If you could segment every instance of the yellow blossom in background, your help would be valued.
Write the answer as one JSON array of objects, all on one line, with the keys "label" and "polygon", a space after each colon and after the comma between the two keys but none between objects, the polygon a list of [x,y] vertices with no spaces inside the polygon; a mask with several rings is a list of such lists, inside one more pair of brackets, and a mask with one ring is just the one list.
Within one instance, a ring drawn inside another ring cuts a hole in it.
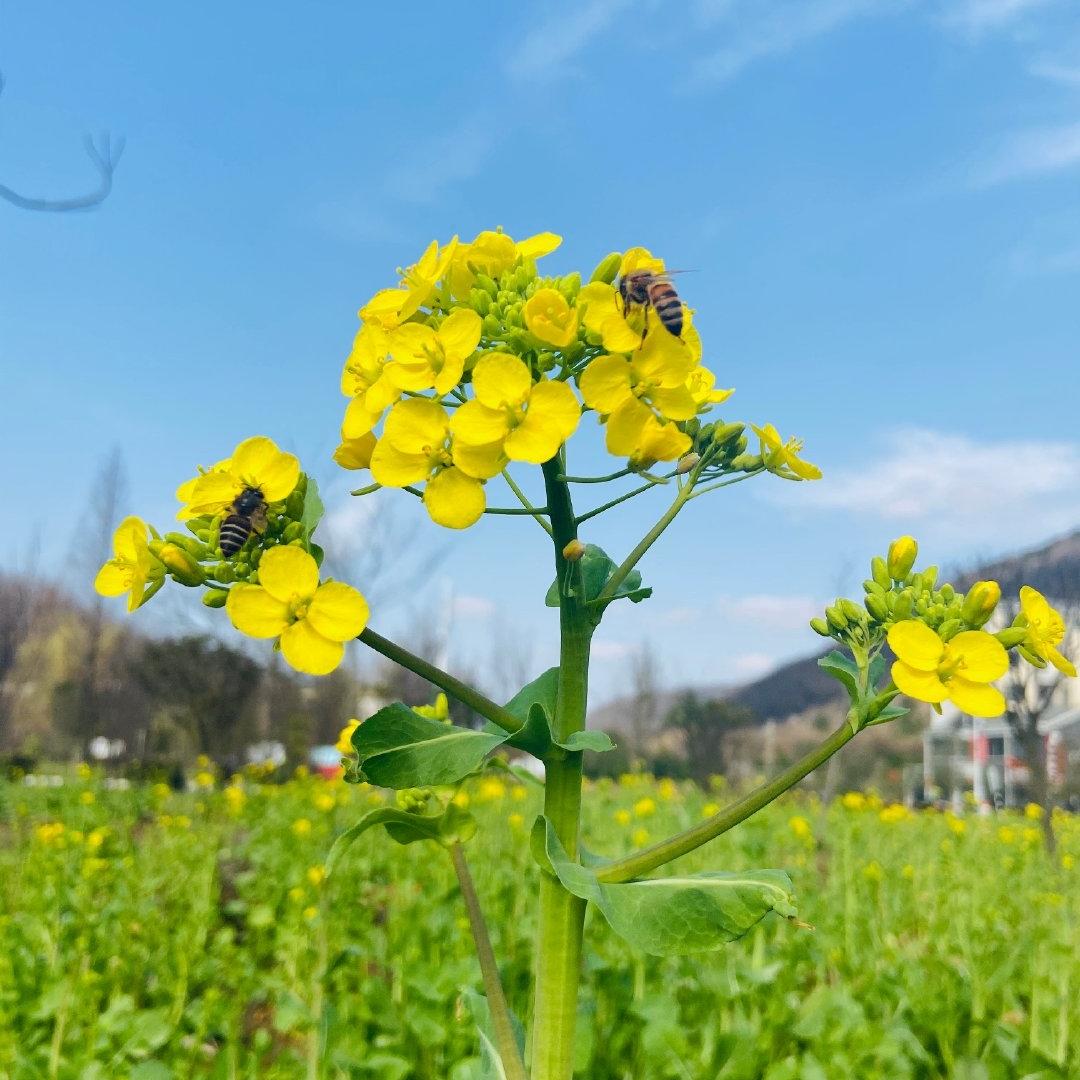
[{"label": "yellow blossom in background", "polygon": [[1032,827],[1025,827],[1022,832],[1022,838],[1025,845],[1030,847],[1039,844],[1041,840],[1041,833],[1039,829]]},{"label": "yellow blossom in background", "polygon": [[750,425],[760,440],[760,452],[766,469],[778,476],[791,480],[812,480],[821,479],[822,473],[818,467],[800,458],[803,442],[793,437],[784,442],[773,424],[766,424],[762,427]]},{"label": "yellow blossom in background", "polygon": [[93,774],[93,769],[87,762],[79,762],[76,767],[76,773],[79,778],[83,780],[87,780],[91,778]]},{"label": "yellow blossom in background", "polygon": [[913,880],[915,876],[916,871],[914,866],[910,864],[905,864],[902,869],[901,872],[902,877],[906,880]]},{"label": "yellow blossom in background", "polygon": [[300,473],[298,460],[294,455],[282,452],[270,438],[256,435],[241,442],[225,464],[188,481],[177,490],[177,497],[184,505],[177,515],[179,521],[205,514],[214,515],[226,511],[245,489],[258,490],[268,504],[284,500],[296,488]]},{"label": "yellow blossom in background", "polygon": [[658,793],[663,800],[670,801],[674,799],[678,794],[678,788],[674,780],[666,776],[660,780],[657,786]]},{"label": "yellow blossom in background", "polygon": [[108,835],[108,829],[105,827],[97,827],[86,834],[85,841],[87,847],[92,851],[97,851],[104,843]]},{"label": "yellow blossom in background", "polygon": [[225,788],[223,793],[229,812],[235,816],[240,814],[246,802],[247,797],[242,785],[235,783],[231,783]]},{"label": "yellow blossom in background", "polygon": [[214,788],[215,780],[213,773],[203,770],[196,773],[194,778],[194,782],[197,788],[206,789]]},{"label": "yellow blossom in background", "polygon": [[640,847],[646,845],[650,839],[650,833],[644,828],[639,827],[632,833],[631,840],[635,846]]},{"label": "yellow blossom in background", "polygon": [[808,819],[801,815],[797,815],[789,818],[788,825],[795,837],[801,840],[807,840],[811,839],[813,834],[811,825]]},{"label": "yellow blossom in background", "polygon": [[367,602],[356,589],[342,582],[319,583],[319,568],[313,557],[300,547],[280,546],[265,551],[258,568],[259,585],[237,584],[229,591],[226,608],[233,625],[243,633],[256,638],[278,638],[284,659],[296,670],[313,675],[327,674],[339,665],[344,655],[344,642],[356,637],[366,625],[369,613]]},{"label": "yellow blossom in background", "polygon": [[456,309],[436,330],[423,324],[411,323],[403,326],[395,333],[392,343],[392,361],[385,367],[385,376],[397,390],[415,392],[432,389],[440,396],[448,394],[460,381],[464,372],[466,359],[475,352],[481,338],[481,319],[477,313],[469,309]]},{"label": "yellow blossom in background", "polygon": [[701,816],[704,818],[710,817],[718,813],[720,809],[719,804],[712,802],[706,802],[701,809]]},{"label": "yellow blossom in background", "polygon": [[966,832],[967,824],[965,820],[953,814],[949,813],[945,816],[947,827],[956,835],[962,835]]},{"label": "yellow blossom in background", "polygon": [[434,702],[429,705],[414,706],[413,711],[418,715],[430,719],[449,722],[450,718],[449,703],[446,693],[440,692],[436,696]]},{"label": "yellow blossom in background", "polygon": [[881,866],[876,860],[872,860],[863,867],[862,873],[869,881],[880,882],[883,878],[884,872]]},{"label": "yellow blossom in background", "polygon": [[99,570],[94,583],[95,590],[101,595],[110,597],[128,594],[128,612],[133,611],[139,607],[146,597],[151,574],[156,570],[163,572],[163,568],[159,560],[152,555],[149,549],[149,528],[143,520],[134,516],[128,516],[120,523],[113,536],[113,556]]},{"label": "yellow blossom in background", "polygon": [[524,786],[520,784],[511,787],[511,798],[515,801],[525,801],[527,798],[527,792]]},{"label": "yellow blossom in background", "polygon": [[1074,664],[1061,654],[1058,648],[1064,637],[1065,625],[1062,616],[1051,606],[1043,595],[1029,586],[1023,586],[1020,590],[1021,614],[1026,621],[1027,636],[1024,643],[1030,651],[1070,678],[1077,674]]},{"label": "yellow blossom in background", "polygon": [[293,833],[299,837],[305,837],[311,834],[312,824],[310,820],[306,818],[299,818],[293,822],[291,828]]},{"label": "yellow blossom in background", "polygon": [[933,630],[918,620],[908,619],[894,624],[888,631],[888,642],[897,659],[892,666],[892,677],[900,691],[908,696],[937,706],[946,699],[951,700],[962,712],[981,717],[999,716],[1005,709],[1005,699],[999,690],[987,684],[1003,675],[1008,667],[1008,658],[1004,648],[992,635],[980,630],[962,632],[946,642]]},{"label": "yellow blossom in background", "polygon": [[1004,844],[1010,845],[1016,842],[1017,836],[1015,828],[1011,826],[1000,826],[997,831],[998,840]]},{"label": "yellow blossom in background", "polygon": [[629,825],[632,819],[630,811],[623,809],[617,809],[613,816],[617,824],[624,827]]},{"label": "yellow blossom in background", "polygon": [[304,889],[294,886],[288,891],[287,895],[290,901],[296,904],[302,903],[307,898],[307,894]]},{"label": "yellow blossom in background", "polygon": [[513,811],[508,817],[508,822],[511,828],[515,830],[521,830],[524,826],[524,818],[522,814]]},{"label": "yellow blossom in background", "polygon": [[647,817],[653,815],[656,811],[656,803],[651,797],[644,797],[635,803],[633,809],[635,816],[640,817]]},{"label": "yellow blossom in background", "polygon": [[467,792],[463,791],[457,791],[450,801],[460,809],[467,809],[470,804],[470,798]]},{"label": "yellow blossom in background", "polygon": [[327,813],[335,809],[337,802],[336,798],[331,794],[327,792],[317,792],[313,799],[313,804],[319,812]]},{"label": "yellow blossom in background", "polygon": [[541,464],[553,457],[562,445],[575,432],[580,419],[581,407],[571,388],[566,383],[545,379],[534,384],[528,365],[509,353],[492,353],[482,358],[473,370],[474,399],[461,406],[449,422],[453,433],[456,461],[460,443],[474,448],[497,446],[509,460]]},{"label": "yellow blossom in background", "polygon": [[326,878],[326,870],[324,866],[320,865],[315,865],[308,868],[306,875],[308,882],[313,886],[317,888],[323,884]]},{"label": "yellow blossom in background", "polygon": [[552,288],[541,288],[524,304],[523,315],[526,327],[541,342],[559,348],[565,348],[577,338],[578,324],[577,314],[562,293]]},{"label": "yellow blossom in background", "polygon": [[34,835],[38,842],[44,845],[57,845],[61,843],[64,837],[65,827],[62,822],[48,822],[36,826],[34,830]]},{"label": "yellow blossom in background", "polygon": [[478,792],[479,798],[483,801],[497,801],[502,799],[506,793],[506,786],[501,780],[495,777],[486,777],[480,782]]},{"label": "yellow blossom in background", "polygon": [[1071,853],[1066,853],[1061,856],[1060,864],[1063,870],[1071,870],[1075,868],[1076,864],[1076,859]]},{"label": "yellow blossom in background", "polygon": [[849,810],[861,810],[865,808],[866,804],[866,796],[861,792],[847,792],[842,797],[841,802],[844,807]]},{"label": "yellow blossom in background", "polygon": [[467,528],[479,520],[487,504],[482,481],[497,475],[507,463],[500,443],[492,441],[485,445],[450,446],[450,419],[445,408],[437,402],[414,397],[396,405],[387,417],[383,433],[372,455],[371,468],[373,478],[386,487],[405,487],[427,481],[423,496],[424,504],[434,522],[449,528]]},{"label": "yellow blossom in background", "polygon": [[1041,820],[1044,815],[1044,810],[1042,806],[1036,803],[1030,802],[1025,807],[1024,814],[1027,819],[1036,821]]},{"label": "yellow blossom in background", "polygon": [[304,909],[303,914],[304,919],[308,921],[313,921],[318,915],[318,908],[313,905]]},{"label": "yellow blossom in background", "polygon": [[91,791],[84,791],[80,793],[79,800],[82,805],[87,806],[92,805],[95,801],[95,794]]},{"label": "yellow blossom in background", "polygon": [[902,804],[895,803],[887,806],[879,812],[879,820],[886,824],[892,824],[910,819],[913,816],[910,810]]},{"label": "yellow blossom in background", "polygon": [[354,749],[352,743],[352,735],[360,725],[360,721],[354,718],[349,720],[339,734],[335,747],[342,756],[348,756],[354,753]]}]

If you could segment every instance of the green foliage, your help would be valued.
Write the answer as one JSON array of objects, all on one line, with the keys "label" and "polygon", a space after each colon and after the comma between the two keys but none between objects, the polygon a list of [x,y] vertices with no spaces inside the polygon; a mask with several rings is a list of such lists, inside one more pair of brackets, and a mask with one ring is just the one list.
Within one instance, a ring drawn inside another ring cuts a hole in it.
[{"label": "green foliage", "polygon": [[[597,599],[617,568],[617,564],[598,545],[586,544],[584,554],[576,565],[580,568],[581,591],[584,603],[604,607],[614,599],[626,598],[637,604],[652,595],[652,588],[642,587],[642,577],[638,570],[631,571],[618,587],[611,597],[602,602]],[[568,582],[554,581],[545,596],[545,604],[549,607],[560,607],[560,594],[574,595],[577,586]]]},{"label": "green foliage", "polygon": [[707,950],[740,938],[772,911],[789,918],[797,915],[791,880],[782,871],[764,870],[734,873],[710,873],[644,880],[614,885],[599,883],[592,869],[570,861],[550,822],[540,816],[533,827],[532,848],[542,866],[554,873],[569,892],[596,905],[616,932],[636,948],[657,956],[671,956]]},{"label": "green foliage", "polygon": [[836,649],[818,660],[819,667],[842,684],[848,694],[851,704],[850,721],[856,730],[874,723],[883,723],[906,715],[909,709],[891,704],[896,691],[881,693],[879,688],[885,672],[886,662],[879,653],[868,663],[865,675],[856,662],[848,655]]},{"label": "green foliage", "polygon": [[[505,1080],[506,1074],[504,1066],[496,1045],[489,1004],[486,997],[474,990],[467,988],[462,992],[462,1000],[468,1009],[476,1026],[480,1041],[482,1061],[477,1080]],[[512,1017],[515,1035],[520,1050],[524,1053],[525,1035],[520,1023],[516,1017]]]}]

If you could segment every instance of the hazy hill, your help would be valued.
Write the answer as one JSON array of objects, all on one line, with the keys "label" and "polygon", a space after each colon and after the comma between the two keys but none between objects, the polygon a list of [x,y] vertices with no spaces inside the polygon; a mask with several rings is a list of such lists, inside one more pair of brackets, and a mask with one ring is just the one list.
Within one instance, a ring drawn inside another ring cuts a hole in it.
[{"label": "hazy hill", "polygon": [[[817,665],[817,659],[829,650],[823,648],[812,655],[784,664],[758,679],[741,685],[710,685],[678,688],[658,695],[658,710],[663,715],[688,688],[707,699],[724,698],[747,707],[762,721],[775,720],[780,721],[817,712],[828,712],[842,708],[846,700],[837,682],[824,674]],[[963,587],[977,579],[998,580],[1005,596],[1015,596],[1021,585],[1029,584],[1059,602],[1080,604],[1080,530],[1035,549],[994,560],[953,577]],[[629,703],[623,698],[597,709],[590,718],[591,725],[612,730],[625,729]]]}]

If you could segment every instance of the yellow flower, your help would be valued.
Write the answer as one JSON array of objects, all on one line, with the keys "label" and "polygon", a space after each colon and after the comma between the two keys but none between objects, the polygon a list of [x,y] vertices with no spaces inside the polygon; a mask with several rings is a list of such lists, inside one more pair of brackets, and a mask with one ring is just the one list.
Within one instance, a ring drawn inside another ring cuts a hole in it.
[{"label": "yellow flower", "polygon": [[796,837],[801,840],[812,839],[812,828],[808,819],[800,815],[796,815],[789,819],[788,826]]},{"label": "yellow flower", "polygon": [[334,452],[333,459],[340,467],[350,470],[357,470],[370,468],[371,459],[377,440],[373,432],[369,431],[357,438],[349,439],[343,439]]},{"label": "yellow flower", "polygon": [[528,794],[524,786],[519,784],[511,788],[511,798],[515,801],[526,801]]},{"label": "yellow flower", "polygon": [[328,813],[336,807],[337,801],[334,796],[326,792],[318,792],[313,799],[313,804],[316,809],[324,813]]},{"label": "yellow flower", "polygon": [[991,635],[982,630],[964,631],[945,643],[937,633],[919,621],[909,619],[893,624],[888,633],[889,645],[898,659],[892,666],[892,677],[901,692],[912,698],[938,705],[948,698],[963,712],[980,717],[998,716],[1005,711],[1005,699],[999,690],[987,684],[1003,675],[1008,667],[1008,657],[1002,645]]},{"label": "yellow flower", "polygon": [[911,864],[905,864],[902,869],[901,872],[902,877],[906,880],[913,880],[916,873],[915,867]]},{"label": "yellow flower", "polygon": [[1021,614],[1026,620],[1027,637],[1024,643],[1030,651],[1050,663],[1067,677],[1075,677],[1077,673],[1074,664],[1064,657],[1057,647],[1064,639],[1065,625],[1062,616],[1050,605],[1042,594],[1029,586],[1023,586],[1020,591]]},{"label": "yellow flower", "polygon": [[905,535],[896,539],[890,544],[887,557],[887,567],[889,574],[894,580],[903,581],[911,570],[917,556],[918,548],[917,541],[909,535]]},{"label": "yellow flower", "polygon": [[460,809],[467,809],[470,803],[470,798],[467,792],[463,791],[457,791],[450,801]]},{"label": "yellow flower", "polygon": [[1025,807],[1024,813],[1026,818],[1037,821],[1042,819],[1044,815],[1044,810],[1042,806],[1036,803],[1030,802]]},{"label": "yellow flower", "polygon": [[90,778],[93,774],[93,769],[87,762],[79,762],[76,768],[76,772],[79,778],[85,780]]},{"label": "yellow flower", "polygon": [[358,313],[363,321],[385,329],[394,329],[406,321],[422,307],[428,304],[435,292],[437,284],[446,271],[454,257],[459,244],[458,238],[454,237],[447,245],[441,248],[437,241],[432,241],[417,263],[406,269],[402,275],[401,287],[379,291]]},{"label": "yellow flower", "polygon": [[310,835],[312,828],[311,820],[304,818],[299,818],[293,822],[291,828],[294,834],[299,837],[304,837]]},{"label": "yellow flower", "polygon": [[619,272],[621,276],[641,270],[647,270],[653,273],[663,273],[666,269],[664,260],[653,256],[649,250],[643,247],[638,246],[628,249],[623,255]]},{"label": "yellow flower", "polygon": [[861,810],[865,808],[866,804],[866,798],[864,794],[860,792],[847,792],[842,797],[841,802],[844,808],[851,810]]},{"label": "yellow flower", "polygon": [[1061,867],[1065,870],[1072,870],[1076,864],[1076,859],[1071,853],[1066,853],[1061,856]]},{"label": "yellow flower", "polygon": [[1016,830],[1011,826],[1000,826],[997,831],[998,838],[1001,843],[1009,845],[1014,844],[1017,838]]},{"label": "yellow flower", "polygon": [[773,424],[767,424],[762,427],[751,425],[760,440],[760,450],[766,469],[783,478],[793,480],[813,480],[820,479],[822,475],[821,470],[798,456],[802,449],[802,440],[792,437],[785,444]]},{"label": "yellow flower", "polygon": [[524,825],[524,817],[519,813],[514,812],[509,815],[507,820],[511,828],[515,830],[521,830]]},{"label": "yellow flower", "polygon": [[341,392],[350,399],[342,425],[342,438],[346,441],[357,439],[374,428],[387,408],[400,398],[402,391],[385,376],[394,338],[391,333],[377,326],[365,324],[356,335],[351,352],[344,365],[341,377]]},{"label": "yellow flower", "polygon": [[864,866],[862,871],[864,876],[870,881],[880,882],[884,876],[882,867],[875,859]]},{"label": "yellow flower", "polygon": [[310,884],[316,888],[323,884],[326,878],[326,871],[324,866],[320,865],[316,865],[308,868],[306,875]]},{"label": "yellow flower", "polygon": [[242,810],[246,801],[246,794],[242,786],[236,783],[232,783],[225,788],[223,793],[229,810],[232,814],[239,814]]},{"label": "yellow flower", "polygon": [[356,637],[366,625],[369,613],[367,602],[358,591],[345,583],[331,582],[320,584],[318,567],[313,557],[300,547],[280,546],[265,551],[258,569],[259,585],[237,584],[229,591],[226,608],[234,627],[255,638],[278,638],[284,659],[297,670],[312,675],[327,674],[338,666],[344,655],[344,642]]},{"label": "yellow flower", "polygon": [[722,403],[731,397],[734,392],[734,388],[714,390],[716,379],[715,374],[699,363],[689,374],[686,381],[686,386],[695,402],[699,412],[704,411],[714,405]]},{"label": "yellow flower", "polygon": [[678,794],[678,788],[675,782],[670,777],[666,777],[660,780],[657,788],[659,796],[666,801],[672,801]]},{"label": "yellow flower", "polygon": [[349,720],[339,734],[335,747],[342,756],[348,756],[354,754],[354,748],[352,744],[352,735],[360,725],[360,721],[354,718]]},{"label": "yellow flower", "polygon": [[195,776],[194,780],[196,787],[203,789],[209,789],[213,788],[215,780],[214,775],[208,771],[200,771]]},{"label": "yellow flower", "polygon": [[950,813],[946,815],[946,823],[949,829],[956,835],[963,835],[966,831],[967,826],[965,820]]},{"label": "yellow flower", "polygon": [[640,817],[645,817],[650,816],[656,812],[656,803],[651,797],[644,797],[636,802],[633,808],[635,816]]},{"label": "yellow flower", "polygon": [[482,231],[468,244],[459,244],[449,270],[448,277],[453,295],[459,297],[466,295],[474,283],[478,272],[495,279],[506,270],[511,269],[519,259],[537,259],[555,250],[562,242],[561,236],[548,232],[540,233],[517,243],[500,231]]},{"label": "yellow flower", "polygon": [[159,561],[150,552],[148,545],[149,529],[145,522],[134,516],[129,516],[122,521],[114,533],[113,542],[114,556],[103,565],[96,576],[94,584],[96,591],[101,595],[110,597],[128,594],[128,612],[133,611],[141,605],[148,594],[148,586],[151,574],[156,570],[164,571]]},{"label": "yellow flower", "polygon": [[80,803],[83,805],[93,805],[95,801],[95,794],[91,791],[83,791],[80,795]]},{"label": "yellow flower", "polygon": [[450,444],[450,422],[446,409],[436,402],[421,398],[411,398],[396,405],[387,417],[383,433],[372,455],[371,472],[376,482],[391,487],[403,487],[427,481],[422,500],[432,520],[445,527],[459,529],[466,528],[478,521],[487,505],[481,480],[496,476],[507,463],[500,444],[492,441],[486,445]]},{"label": "yellow flower", "polygon": [[284,500],[296,487],[300,475],[298,458],[282,451],[266,436],[257,436],[242,441],[227,461],[188,481],[177,490],[177,498],[185,504],[177,516],[180,521],[204,514],[214,515],[225,511],[246,488],[259,491],[268,504]]},{"label": "yellow flower", "polygon": [[313,921],[318,915],[318,907],[312,905],[305,908],[302,914],[306,921]]},{"label": "yellow flower", "polygon": [[558,348],[564,348],[577,338],[578,320],[577,314],[559,290],[551,288],[541,288],[524,305],[523,314],[526,327],[540,341]]},{"label": "yellow flower", "polygon": [[624,809],[620,809],[614,812],[614,819],[616,823],[624,827],[630,824],[632,817],[630,811]]},{"label": "yellow flower", "polygon": [[385,368],[385,376],[398,390],[415,392],[434,388],[438,395],[445,395],[458,384],[464,372],[466,360],[474,353],[480,341],[482,325],[480,316],[470,309],[458,308],[436,329],[416,322],[401,327],[395,334],[392,343],[392,360]]},{"label": "yellow flower", "polygon": [[493,777],[488,777],[480,782],[478,794],[482,801],[499,801],[506,795],[506,789],[505,785],[500,779]]},{"label": "yellow flower", "polygon": [[701,815],[704,819],[710,817],[718,813],[720,808],[718,803],[708,802],[701,807]]},{"label": "yellow flower", "polygon": [[544,379],[534,384],[528,367],[517,357],[504,353],[494,353],[481,358],[472,373],[475,398],[458,409],[450,423],[454,438],[456,461],[459,445],[479,448],[498,447],[510,460],[541,464],[553,457],[578,426],[581,408],[572,390],[566,383]]},{"label": "yellow flower", "polygon": [[638,847],[646,845],[650,839],[650,833],[644,828],[638,828],[633,833],[631,838],[634,845]]},{"label": "yellow flower", "polygon": [[448,722],[450,718],[448,700],[445,693],[440,692],[436,696],[434,702],[430,705],[422,705],[413,707],[413,711],[420,716],[436,720]]},{"label": "yellow flower", "polygon": [[886,824],[892,824],[909,819],[912,815],[910,810],[902,804],[891,804],[880,811],[879,816],[879,820]]}]

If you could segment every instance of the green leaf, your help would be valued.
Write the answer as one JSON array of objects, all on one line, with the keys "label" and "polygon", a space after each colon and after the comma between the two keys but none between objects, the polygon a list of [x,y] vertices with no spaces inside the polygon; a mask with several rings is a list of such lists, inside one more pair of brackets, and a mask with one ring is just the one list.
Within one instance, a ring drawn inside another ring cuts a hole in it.
[{"label": "green leaf", "polygon": [[[507,1074],[496,1044],[489,1003],[487,997],[470,988],[462,990],[462,999],[468,1007],[478,1031],[480,1041],[482,1062],[478,1080],[505,1080]],[[518,1044],[519,1052],[524,1053],[525,1038],[523,1028],[516,1016],[511,1015],[515,1038]]]},{"label": "green leaf", "polygon": [[616,745],[607,733],[595,730],[584,730],[571,733],[565,740],[556,744],[569,751],[581,751],[606,752],[615,749]]},{"label": "green leaf", "polygon": [[852,659],[838,650],[834,650],[818,660],[818,665],[828,674],[842,683],[847,691],[852,703],[858,703],[860,699],[860,672],[858,667]]},{"label": "green leaf", "polygon": [[[577,565],[580,576],[582,599],[587,604],[594,604],[617,568],[617,564],[597,545],[587,544],[583,555]],[[643,587],[640,571],[634,570],[622,581],[612,596],[604,600],[604,605],[616,599],[626,598],[637,604],[652,595],[652,588]],[[546,607],[560,607],[560,583],[557,579],[548,589],[545,599]]]},{"label": "green leaf", "polygon": [[886,707],[879,713],[868,721],[866,726],[870,726],[874,725],[887,723],[908,714],[910,710],[904,707],[891,705]]},{"label": "green leaf", "polygon": [[398,843],[404,845],[423,840],[431,840],[446,846],[456,842],[466,842],[475,834],[477,827],[475,817],[451,803],[443,812],[432,815],[415,814],[395,807],[383,807],[373,810],[335,839],[326,861],[326,870],[328,877],[353,843],[368,830],[383,825],[389,836]]},{"label": "green leaf", "polygon": [[395,789],[432,786],[456,783],[477,769],[489,753],[508,739],[506,734],[460,728],[420,716],[404,704],[393,703],[360,724],[352,736],[352,743],[358,755],[359,778],[376,785]]},{"label": "green leaf", "polygon": [[304,531],[303,536],[305,543],[310,548],[312,534],[320,522],[325,512],[325,508],[320,496],[316,480],[308,475],[303,509],[300,521]]},{"label": "green leaf", "polygon": [[596,905],[614,931],[637,948],[654,955],[678,955],[710,949],[739,938],[771,912],[794,918],[796,910],[792,884],[786,873],[774,869],[731,873],[708,873],[613,884],[600,884],[592,870],[569,859],[550,822],[542,816],[533,828],[532,847],[543,868],[555,874],[569,892]]}]

